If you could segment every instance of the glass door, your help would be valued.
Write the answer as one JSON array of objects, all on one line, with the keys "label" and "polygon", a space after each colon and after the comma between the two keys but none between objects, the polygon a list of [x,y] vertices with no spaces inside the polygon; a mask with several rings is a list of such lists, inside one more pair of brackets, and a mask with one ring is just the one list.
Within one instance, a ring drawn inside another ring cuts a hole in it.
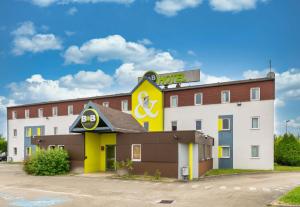
[{"label": "glass door", "polygon": [[116,149],[115,145],[106,145],[106,171],[114,171],[115,169],[115,164],[116,154],[116,150],[114,149]]}]

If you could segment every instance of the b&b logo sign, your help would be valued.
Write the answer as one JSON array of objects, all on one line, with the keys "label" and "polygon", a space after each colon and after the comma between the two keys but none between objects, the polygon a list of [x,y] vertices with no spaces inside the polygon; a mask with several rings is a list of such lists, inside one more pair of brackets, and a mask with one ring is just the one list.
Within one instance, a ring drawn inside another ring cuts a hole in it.
[{"label": "b&b logo sign", "polygon": [[97,127],[99,123],[99,116],[96,110],[92,109],[88,109],[84,111],[81,117],[81,123],[84,129],[89,130],[95,130]]}]

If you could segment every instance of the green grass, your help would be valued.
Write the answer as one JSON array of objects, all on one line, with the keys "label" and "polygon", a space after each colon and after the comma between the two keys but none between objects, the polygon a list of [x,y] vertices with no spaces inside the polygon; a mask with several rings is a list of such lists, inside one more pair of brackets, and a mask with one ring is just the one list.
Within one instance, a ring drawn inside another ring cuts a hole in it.
[{"label": "green grass", "polygon": [[300,187],[297,187],[286,194],[279,199],[280,202],[285,204],[296,205],[300,205]]},{"label": "green grass", "polygon": [[266,172],[270,172],[272,171],[264,170],[254,170],[238,169],[213,169],[211,170],[207,172],[206,172],[205,176],[210,176],[223,175],[238,174],[249,173]]},{"label": "green grass", "polygon": [[300,166],[283,166],[275,164],[274,167],[274,171],[280,171],[295,172],[300,172]]},{"label": "green grass", "polygon": [[300,172],[300,166],[283,166],[276,164],[274,166],[274,171],[270,170],[256,170],[238,169],[213,169],[207,172],[206,172],[205,176],[209,176],[224,175],[236,174],[251,173],[268,172]]}]

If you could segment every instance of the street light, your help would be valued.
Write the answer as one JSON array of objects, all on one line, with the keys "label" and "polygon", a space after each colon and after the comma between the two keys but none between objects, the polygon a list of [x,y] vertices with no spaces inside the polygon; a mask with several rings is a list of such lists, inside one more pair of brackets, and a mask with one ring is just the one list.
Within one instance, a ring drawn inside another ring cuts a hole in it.
[{"label": "street light", "polygon": [[290,123],[290,120],[288,120],[284,121],[286,122],[286,135],[287,133],[287,125],[289,121]]}]

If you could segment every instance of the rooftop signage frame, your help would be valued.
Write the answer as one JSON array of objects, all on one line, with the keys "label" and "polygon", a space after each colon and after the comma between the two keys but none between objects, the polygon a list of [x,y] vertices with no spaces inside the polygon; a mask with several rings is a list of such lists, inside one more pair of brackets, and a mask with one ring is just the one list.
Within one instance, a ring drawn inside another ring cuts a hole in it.
[{"label": "rooftop signage frame", "polygon": [[184,83],[195,82],[199,82],[200,80],[200,69],[196,69],[194,70],[190,70],[175,72],[170,73],[158,74],[154,71],[151,70],[146,72],[143,76],[138,78],[138,81],[140,81],[144,78],[146,78],[154,82],[158,85],[167,85]]}]

